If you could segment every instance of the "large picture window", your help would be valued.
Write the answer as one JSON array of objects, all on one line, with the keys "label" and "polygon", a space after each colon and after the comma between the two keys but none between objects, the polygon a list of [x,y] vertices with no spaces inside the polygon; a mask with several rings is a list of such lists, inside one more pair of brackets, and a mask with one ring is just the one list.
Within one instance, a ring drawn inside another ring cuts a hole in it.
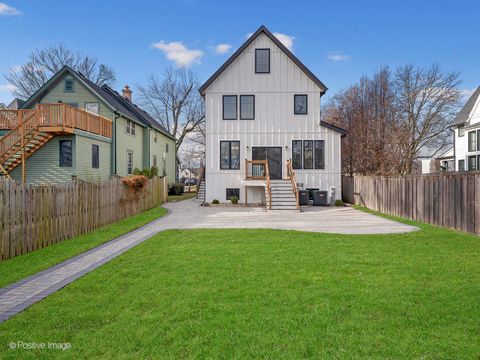
[{"label": "large picture window", "polygon": [[226,120],[236,120],[237,118],[237,96],[235,95],[224,95],[223,98],[223,119]]},{"label": "large picture window", "polygon": [[62,167],[72,167],[73,165],[73,157],[72,140],[60,140],[59,143],[59,166]]},{"label": "large picture window", "polygon": [[476,131],[471,131],[469,132],[468,133],[468,151],[476,151],[477,147],[477,143],[476,136],[477,135]]},{"label": "large picture window", "polygon": [[243,120],[254,120],[255,116],[255,96],[253,95],[240,95],[240,119]]},{"label": "large picture window", "polygon": [[236,170],[240,169],[240,141],[220,141],[220,170]]},{"label": "large picture window", "polygon": [[270,49],[255,49],[255,73],[270,73]]},{"label": "large picture window", "polygon": [[297,115],[306,115],[307,113],[308,104],[307,95],[294,95],[294,114]]},{"label": "large picture window", "polygon": [[315,169],[324,169],[325,165],[324,156],[324,141],[322,140],[315,140],[314,143],[314,153]]},{"label": "large picture window", "polygon": [[300,140],[293,140],[292,143],[292,165],[293,169],[302,169],[303,166],[302,161],[302,141]]}]

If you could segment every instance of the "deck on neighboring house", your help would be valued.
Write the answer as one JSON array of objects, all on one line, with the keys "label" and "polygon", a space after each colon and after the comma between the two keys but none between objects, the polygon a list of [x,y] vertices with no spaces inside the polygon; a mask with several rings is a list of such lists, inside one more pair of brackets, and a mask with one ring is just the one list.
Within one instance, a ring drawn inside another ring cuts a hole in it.
[{"label": "deck on neighboring house", "polygon": [[109,138],[112,138],[112,120],[65,104],[38,104],[34,109],[18,110],[0,110],[0,129],[9,130],[0,140],[0,175],[8,177],[10,172],[18,166],[22,165],[22,180],[25,181],[25,163],[28,158],[52,139],[55,135],[73,135],[77,129],[93,134]]}]

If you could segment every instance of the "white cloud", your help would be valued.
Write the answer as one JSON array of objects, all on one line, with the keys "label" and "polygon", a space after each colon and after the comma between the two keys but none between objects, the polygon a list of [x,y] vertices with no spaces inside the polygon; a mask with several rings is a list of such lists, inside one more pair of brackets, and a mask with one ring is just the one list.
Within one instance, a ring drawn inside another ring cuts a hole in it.
[{"label": "white cloud", "polygon": [[340,53],[329,53],[327,57],[329,60],[337,62],[346,62],[350,60],[350,56]]},{"label": "white cloud", "polygon": [[162,41],[152,44],[152,47],[160,50],[166,54],[167,59],[175,62],[176,66],[181,67],[187,67],[195,62],[199,62],[204,53],[200,50],[193,50],[189,49],[181,42],[171,42],[167,43],[162,40]]},{"label": "white cloud", "polygon": [[0,84],[0,92],[9,92],[11,93],[15,91],[16,89],[16,87],[14,85],[10,84]]},{"label": "white cloud", "polygon": [[0,17],[1,15],[5,16],[20,15],[21,15],[21,12],[15,8],[8,5],[6,3],[0,2]]},{"label": "white cloud", "polygon": [[472,88],[474,89],[463,89],[459,90],[461,91],[462,98],[463,97],[466,99],[470,98],[473,94],[475,92],[476,88]]},{"label": "white cloud", "polygon": [[222,55],[225,54],[229,53],[232,47],[232,45],[224,43],[220,44],[218,44],[214,49],[215,53]]},{"label": "white cloud", "polygon": [[291,51],[293,51],[293,41],[295,38],[295,37],[288,35],[276,32],[272,34],[285,46],[285,47]]},{"label": "white cloud", "polygon": [[[282,33],[274,32],[273,35],[288,49],[293,52],[293,42],[295,38],[294,36],[287,35]],[[247,39],[251,37],[254,33],[252,32],[248,33],[247,32],[246,37]]]}]

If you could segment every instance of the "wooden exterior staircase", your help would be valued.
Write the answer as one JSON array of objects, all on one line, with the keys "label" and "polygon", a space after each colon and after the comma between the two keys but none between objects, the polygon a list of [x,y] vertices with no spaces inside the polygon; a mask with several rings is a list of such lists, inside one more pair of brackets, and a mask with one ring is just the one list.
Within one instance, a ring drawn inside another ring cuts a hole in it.
[{"label": "wooden exterior staircase", "polygon": [[18,166],[22,164],[22,182],[25,182],[25,163],[27,159],[57,135],[73,134],[75,129],[77,129],[107,137],[112,137],[112,122],[108,119],[70,106],[65,104],[38,104],[34,110],[0,110],[0,129],[8,129],[10,131],[0,138],[0,175],[10,177],[10,172]]}]

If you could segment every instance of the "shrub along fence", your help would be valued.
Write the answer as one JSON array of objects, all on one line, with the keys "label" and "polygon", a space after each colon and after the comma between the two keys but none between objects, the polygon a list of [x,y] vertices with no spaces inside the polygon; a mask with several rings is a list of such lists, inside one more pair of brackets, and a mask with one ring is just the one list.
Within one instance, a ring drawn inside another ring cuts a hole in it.
[{"label": "shrub along fence", "polygon": [[361,205],[376,211],[413,220],[472,233],[480,234],[480,173],[475,172],[393,177],[374,177],[366,176],[342,177],[342,190],[344,202]]},{"label": "shrub along fence", "polygon": [[36,250],[97,229],[160,205],[166,201],[167,191],[166,177],[160,178],[156,177],[147,181],[143,190],[137,191],[124,185],[121,178],[114,178],[109,181],[100,183],[90,183],[79,180],[73,180],[63,184],[44,186],[23,185],[7,179],[0,180],[0,260],[4,260]]}]

